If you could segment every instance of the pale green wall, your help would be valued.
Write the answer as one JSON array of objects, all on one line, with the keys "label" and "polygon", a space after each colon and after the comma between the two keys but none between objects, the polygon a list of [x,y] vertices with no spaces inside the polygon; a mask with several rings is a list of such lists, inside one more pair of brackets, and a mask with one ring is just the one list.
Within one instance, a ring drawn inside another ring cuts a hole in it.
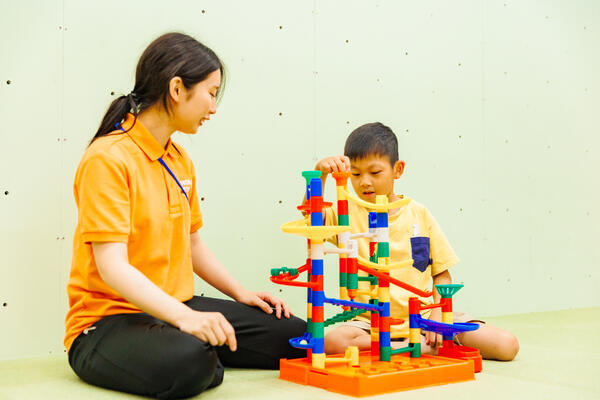
[{"label": "pale green wall", "polygon": [[[176,138],[194,156],[205,219],[204,239],[246,287],[279,291],[267,281],[269,267],[301,265],[305,257],[304,240],[280,233],[279,224],[298,217],[294,209],[302,194],[301,170],[311,168],[319,157],[341,152],[346,134],[362,123],[379,120],[391,126],[398,135],[407,168],[396,189],[426,204],[438,219],[463,262],[452,271],[456,280],[468,284],[456,299],[459,307],[481,316],[599,305],[600,217],[598,111],[600,104],[600,4],[595,1],[252,1],[2,1],[0,16],[0,139],[4,147],[0,161],[0,268],[0,359],[61,352],[67,281],[76,212],[72,198],[72,181],[76,166],[112,95],[131,91],[136,60],[149,42],[164,31],[182,30],[195,36],[217,51],[228,67],[229,81],[218,114],[194,136]],[[303,317],[304,291],[286,288],[281,293]],[[330,259],[327,277],[335,278],[335,259]],[[198,293],[216,294],[200,282]],[[333,296],[335,285],[331,278],[327,286]]]}]

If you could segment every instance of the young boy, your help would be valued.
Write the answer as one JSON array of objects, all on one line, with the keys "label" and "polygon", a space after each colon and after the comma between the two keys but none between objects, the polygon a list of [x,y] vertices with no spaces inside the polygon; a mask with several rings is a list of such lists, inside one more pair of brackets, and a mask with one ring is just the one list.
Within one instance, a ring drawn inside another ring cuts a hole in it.
[{"label": "young boy", "polygon": [[[391,203],[400,198],[394,191],[394,181],[402,176],[406,162],[399,160],[397,138],[390,128],[380,123],[370,123],[361,126],[352,132],[345,142],[344,156],[334,156],[319,160],[314,169],[321,171],[324,184],[329,173],[350,171],[353,189],[361,200],[375,203],[376,195],[386,195]],[[429,238],[430,244],[429,254],[419,254],[420,258],[432,259],[431,265],[411,266],[390,271],[392,276],[422,290],[430,290],[432,285],[452,283],[449,268],[458,263],[458,258],[434,218],[424,206],[413,200],[404,207],[389,210],[390,263],[413,258],[410,238],[414,236],[424,236]],[[461,344],[479,349],[483,358],[512,361],[519,349],[518,341],[512,333],[484,323],[465,314],[454,311],[454,322],[480,322],[479,330],[459,334],[456,340]],[[354,320],[341,324],[325,335],[325,351],[330,354],[343,353],[348,346],[358,346],[360,350],[370,349],[370,325],[368,317],[360,316]],[[391,326],[392,338],[399,339],[393,342],[393,347],[404,347],[408,329],[408,298],[414,295],[391,284],[391,317],[405,319],[404,324]],[[368,209],[349,201],[349,211],[352,233],[368,231]],[[442,335],[423,331],[422,344],[423,353],[435,353],[442,342]],[[423,312],[423,317],[441,322],[441,310],[437,308]],[[337,217],[335,208],[325,211],[325,224],[334,225]],[[368,259],[368,240],[360,239],[359,252],[362,257]],[[359,291],[369,291],[368,282],[360,282]],[[434,289],[433,302],[438,303],[441,297]],[[368,302],[367,295],[359,295],[357,301]],[[421,298],[422,303],[430,305],[431,299]]]}]

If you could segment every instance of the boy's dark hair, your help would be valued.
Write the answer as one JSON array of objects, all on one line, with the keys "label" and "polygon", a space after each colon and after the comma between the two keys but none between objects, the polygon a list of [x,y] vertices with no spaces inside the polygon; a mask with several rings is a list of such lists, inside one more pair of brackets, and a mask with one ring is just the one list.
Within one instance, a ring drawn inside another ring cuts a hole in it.
[{"label": "boy's dark hair", "polygon": [[388,156],[392,167],[399,160],[398,151],[398,144],[397,137],[389,127],[379,122],[365,124],[355,129],[348,137],[345,143],[344,151],[344,155],[348,157],[352,160],[357,159],[362,159],[372,155]]},{"label": "boy's dark hair", "polygon": [[217,94],[220,98],[223,89],[225,77],[223,64],[216,54],[210,49],[192,37],[183,33],[171,32],[163,35],[154,40],[145,50],[139,60],[136,70],[135,85],[133,91],[127,95],[120,96],[111,103],[92,141],[117,129],[115,125],[121,122],[126,116],[131,111],[137,119],[139,113],[154,104],[160,102],[168,113],[170,112],[167,101],[169,90],[169,81],[176,76],[181,78],[184,86],[189,89],[196,84],[206,79],[209,74],[217,70],[221,71],[221,85]]}]

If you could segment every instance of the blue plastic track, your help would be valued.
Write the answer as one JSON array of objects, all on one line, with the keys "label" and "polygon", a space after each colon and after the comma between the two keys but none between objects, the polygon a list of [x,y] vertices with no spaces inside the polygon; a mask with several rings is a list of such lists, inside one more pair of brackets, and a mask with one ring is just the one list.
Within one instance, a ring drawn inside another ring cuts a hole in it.
[{"label": "blue plastic track", "polygon": [[429,331],[435,332],[443,335],[451,337],[458,333],[475,330],[479,328],[479,324],[475,323],[459,323],[449,324],[438,322],[431,320],[427,319],[423,319],[420,315],[415,316],[415,320],[420,328],[424,330]]},{"label": "blue plastic track", "polygon": [[[306,333],[301,337],[297,337],[289,339],[289,341],[290,345],[296,348],[307,349],[312,349],[314,344],[312,339],[312,335],[310,333]],[[304,341],[306,343],[300,343]]]}]

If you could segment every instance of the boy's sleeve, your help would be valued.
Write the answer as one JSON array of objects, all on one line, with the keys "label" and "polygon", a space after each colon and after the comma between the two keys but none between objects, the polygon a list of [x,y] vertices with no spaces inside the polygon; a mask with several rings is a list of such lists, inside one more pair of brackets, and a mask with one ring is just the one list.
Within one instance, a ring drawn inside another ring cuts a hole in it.
[{"label": "boy's sleeve", "polygon": [[94,242],[122,242],[127,243],[130,230],[130,219],[129,177],[126,166],[121,162],[109,154],[99,154],[91,157],[82,163],[76,177],[75,194],[78,200],[79,222],[83,240],[87,243]]},{"label": "boy's sleeve", "polygon": [[432,276],[435,276],[447,270],[458,263],[459,259],[450,244],[433,215],[428,211],[426,211],[427,224],[430,238],[430,255],[433,261],[432,266]]},{"label": "boy's sleeve", "polygon": [[200,229],[203,225],[203,221],[198,199],[198,194],[196,188],[196,177],[195,170],[192,163],[192,186],[190,192],[190,209],[191,213],[190,218],[191,218],[190,225],[190,233],[193,233]]}]

